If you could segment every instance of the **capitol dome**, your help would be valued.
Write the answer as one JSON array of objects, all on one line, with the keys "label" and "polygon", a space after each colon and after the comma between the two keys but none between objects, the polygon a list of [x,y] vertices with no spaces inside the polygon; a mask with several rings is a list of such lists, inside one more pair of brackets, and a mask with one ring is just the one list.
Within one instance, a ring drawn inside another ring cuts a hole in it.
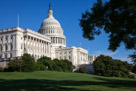
[{"label": "capitol dome", "polygon": [[59,47],[66,47],[66,40],[64,35],[63,34],[63,29],[61,27],[60,22],[59,24],[58,20],[56,20],[53,16],[53,11],[51,9],[51,5],[49,5],[48,17],[43,21],[40,28],[38,32],[46,36],[49,36],[51,39],[52,47],[58,48]]}]

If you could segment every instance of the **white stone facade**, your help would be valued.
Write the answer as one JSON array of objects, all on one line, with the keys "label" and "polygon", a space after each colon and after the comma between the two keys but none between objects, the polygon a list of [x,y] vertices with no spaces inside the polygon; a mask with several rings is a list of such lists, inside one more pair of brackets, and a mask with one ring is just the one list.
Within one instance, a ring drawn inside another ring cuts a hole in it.
[{"label": "white stone facade", "polygon": [[93,63],[98,56],[88,56],[88,61],[90,64],[94,64]]},{"label": "white stone facade", "polygon": [[88,60],[88,51],[84,49],[75,47],[65,47],[61,48],[56,48],[55,51],[55,58],[62,59],[66,59],[71,61],[73,65],[77,66],[83,64],[88,64],[89,63]]},{"label": "white stone facade", "polygon": [[24,53],[28,53],[35,57],[37,59],[43,56],[46,56],[51,57],[51,50],[50,52],[51,48],[50,49],[51,45],[51,40],[50,38],[43,35],[39,33],[33,31],[29,29],[22,29],[18,27],[14,28],[8,29],[5,29],[0,31],[0,59],[4,59],[6,60],[10,58],[21,57]]},{"label": "white stone facade", "polygon": [[10,60],[11,58],[20,57],[25,53],[27,53],[31,55],[37,59],[43,56],[51,57],[53,59],[57,58],[60,59],[67,59],[73,63],[73,65],[77,66],[83,64],[87,64],[91,63],[88,60],[88,51],[82,48],[72,47],[66,47],[66,38],[63,34],[63,29],[62,29],[60,24],[53,16],[53,12],[50,6],[48,13],[48,18],[45,19],[42,23],[40,28],[38,32],[28,29],[23,29],[18,27],[14,28],[4,29],[0,30],[0,60]]}]

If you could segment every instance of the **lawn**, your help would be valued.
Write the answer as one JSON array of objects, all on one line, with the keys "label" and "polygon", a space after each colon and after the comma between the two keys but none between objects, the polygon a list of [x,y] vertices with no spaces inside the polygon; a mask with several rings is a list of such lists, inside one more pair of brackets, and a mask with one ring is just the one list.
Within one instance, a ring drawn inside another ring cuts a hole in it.
[{"label": "lawn", "polygon": [[0,75],[0,91],[136,91],[136,79],[121,78],[111,77],[105,77],[93,75],[76,73],[54,72],[56,71],[40,71],[38,72],[1,72]]}]

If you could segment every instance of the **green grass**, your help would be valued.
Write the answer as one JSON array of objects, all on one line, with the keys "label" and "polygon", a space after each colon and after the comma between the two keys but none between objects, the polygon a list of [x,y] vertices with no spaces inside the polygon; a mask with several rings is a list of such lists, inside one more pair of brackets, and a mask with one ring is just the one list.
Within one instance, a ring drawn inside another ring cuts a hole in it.
[{"label": "green grass", "polygon": [[136,79],[121,78],[111,77],[105,77],[93,75],[85,74],[73,73],[69,73],[50,71],[41,71],[37,72],[4,72],[6,73],[2,72],[0,74],[0,91],[136,91]]}]

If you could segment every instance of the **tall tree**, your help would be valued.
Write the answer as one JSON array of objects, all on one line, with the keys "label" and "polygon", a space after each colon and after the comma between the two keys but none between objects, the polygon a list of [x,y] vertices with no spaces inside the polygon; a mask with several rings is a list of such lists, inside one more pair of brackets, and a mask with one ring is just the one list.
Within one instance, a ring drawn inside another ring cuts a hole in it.
[{"label": "tall tree", "polygon": [[[91,9],[91,11],[86,11],[86,12],[82,14],[82,18],[80,20],[80,26],[82,27],[83,33],[84,38],[88,38],[89,40],[93,40],[95,35],[100,35],[102,30],[104,30],[108,35],[109,33],[109,48],[107,49],[114,51],[119,47],[122,42],[124,44],[126,49],[128,50],[131,49],[136,50],[136,0],[109,0],[108,2],[104,2],[101,0],[97,0],[97,1],[93,6]],[[130,57],[132,57],[131,55]]]},{"label": "tall tree", "polygon": [[22,56],[23,64],[22,70],[25,72],[31,72],[35,71],[36,63],[35,64],[35,59],[29,54],[26,53]]}]

